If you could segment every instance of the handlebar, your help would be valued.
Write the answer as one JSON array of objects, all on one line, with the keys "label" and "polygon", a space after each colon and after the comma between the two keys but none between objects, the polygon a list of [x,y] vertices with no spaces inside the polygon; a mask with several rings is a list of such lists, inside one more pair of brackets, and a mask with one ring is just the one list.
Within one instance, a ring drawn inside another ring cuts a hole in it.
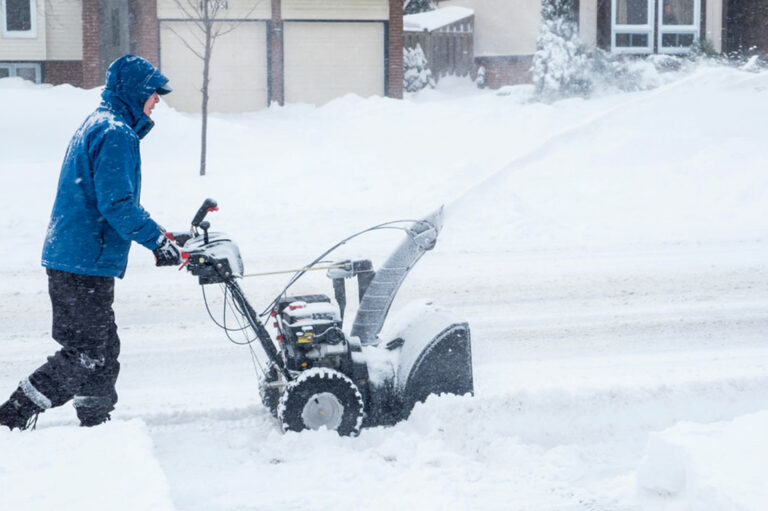
[{"label": "handlebar", "polygon": [[191,223],[193,228],[199,227],[201,223],[205,217],[209,212],[218,211],[219,209],[217,203],[214,199],[207,198],[198,210],[193,219]]}]

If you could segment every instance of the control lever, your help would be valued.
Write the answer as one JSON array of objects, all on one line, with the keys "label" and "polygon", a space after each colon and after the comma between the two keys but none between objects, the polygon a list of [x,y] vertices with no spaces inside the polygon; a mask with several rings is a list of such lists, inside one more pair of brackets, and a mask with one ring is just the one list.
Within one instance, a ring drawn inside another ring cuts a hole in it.
[{"label": "control lever", "polygon": [[191,223],[192,227],[196,227],[200,226],[207,213],[219,210],[217,203],[214,199],[207,198],[198,210],[193,219]]},{"label": "control lever", "polygon": [[210,227],[210,222],[206,221],[201,221],[203,222],[200,222],[199,226],[204,232],[204,244],[208,244],[209,242],[209,238],[208,231]]}]

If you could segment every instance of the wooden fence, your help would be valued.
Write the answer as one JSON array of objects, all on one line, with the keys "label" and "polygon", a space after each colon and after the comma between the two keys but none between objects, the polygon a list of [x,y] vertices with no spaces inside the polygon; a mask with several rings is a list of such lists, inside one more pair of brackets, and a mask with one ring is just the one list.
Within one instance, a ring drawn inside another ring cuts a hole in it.
[{"label": "wooden fence", "polygon": [[404,48],[415,48],[418,43],[424,52],[432,74],[436,80],[443,76],[450,75],[462,76],[473,75],[475,71],[474,56],[474,14],[465,18],[430,31],[404,31]]}]

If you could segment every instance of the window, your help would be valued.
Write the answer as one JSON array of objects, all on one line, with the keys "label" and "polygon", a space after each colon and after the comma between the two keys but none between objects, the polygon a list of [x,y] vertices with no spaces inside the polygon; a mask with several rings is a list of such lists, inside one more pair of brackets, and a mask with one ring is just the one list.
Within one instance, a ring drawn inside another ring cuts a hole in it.
[{"label": "window", "polygon": [[4,63],[0,62],[0,78],[17,77],[37,83],[41,83],[41,65],[38,63]]},{"label": "window", "polygon": [[612,13],[611,34],[611,50],[620,53],[654,53],[654,48],[660,53],[685,53],[699,39],[700,7],[701,0],[611,0]]},{"label": "window", "polygon": [[647,53],[652,52],[653,38],[653,18],[654,0],[612,0],[613,21],[612,26],[612,40],[611,47],[613,51],[628,53]]},{"label": "window", "polygon": [[660,0],[661,5],[658,18],[658,52],[663,53],[685,53],[699,37],[700,4],[700,0]]},{"label": "window", "polygon": [[31,38],[36,37],[36,6],[37,0],[2,0],[3,37],[26,37]]}]

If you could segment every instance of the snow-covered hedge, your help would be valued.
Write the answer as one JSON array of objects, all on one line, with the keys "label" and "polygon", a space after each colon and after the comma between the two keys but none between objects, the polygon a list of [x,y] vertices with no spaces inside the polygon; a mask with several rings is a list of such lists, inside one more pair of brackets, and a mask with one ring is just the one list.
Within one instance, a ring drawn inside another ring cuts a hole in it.
[{"label": "snow-covered hedge", "polygon": [[683,56],[651,55],[644,58],[635,56],[615,55],[598,48],[587,46],[579,39],[573,0],[542,0],[542,22],[532,69],[534,85],[539,98],[546,101],[575,96],[588,96],[599,89],[630,91],[650,89],[664,82],[663,74],[672,71],[677,71],[703,60],[719,59],[710,43],[704,40],[695,45],[688,54]]}]

